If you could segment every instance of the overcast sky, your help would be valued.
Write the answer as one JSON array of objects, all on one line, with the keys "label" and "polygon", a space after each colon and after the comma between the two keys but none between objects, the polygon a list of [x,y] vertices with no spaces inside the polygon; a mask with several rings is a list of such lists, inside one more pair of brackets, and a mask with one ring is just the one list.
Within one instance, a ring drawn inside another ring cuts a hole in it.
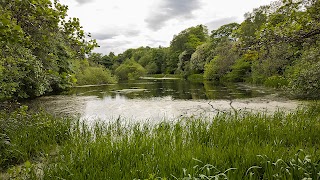
[{"label": "overcast sky", "polygon": [[187,28],[201,24],[206,25],[210,31],[228,23],[235,22],[239,23],[244,20],[243,15],[262,5],[270,4],[271,0],[59,0],[63,4],[68,5],[69,9],[68,14],[71,17],[79,17],[81,24],[86,32],[90,32],[97,41],[101,47],[96,49],[95,52],[106,54],[110,52],[121,53],[127,49],[145,46],[156,47],[163,46],[167,47],[175,34],[177,34]]}]

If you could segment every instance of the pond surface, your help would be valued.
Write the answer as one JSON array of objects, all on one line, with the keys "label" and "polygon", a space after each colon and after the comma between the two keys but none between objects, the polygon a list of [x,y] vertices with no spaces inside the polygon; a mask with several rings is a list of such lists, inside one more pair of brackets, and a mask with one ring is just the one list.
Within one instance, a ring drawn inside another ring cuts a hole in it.
[{"label": "pond surface", "polygon": [[113,121],[119,118],[131,122],[139,122],[143,121],[158,122],[164,120],[173,120],[192,116],[197,117],[202,116],[211,117],[220,112],[224,112],[237,110],[244,111],[255,111],[273,112],[279,109],[287,111],[293,110],[298,106],[298,102],[279,97],[277,93],[273,89],[269,89],[258,87],[254,87],[243,84],[221,85],[216,85],[210,82],[194,82],[177,79],[158,79],[147,78],[134,81],[123,81],[116,84],[97,86],[86,86],[73,88],[67,95],[50,96],[42,97],[32,101],[28,105],[34,108],[43,108],[55,114],[70,115],[80,116],[82,119],[90,122],[99,119],[105,121]]}]

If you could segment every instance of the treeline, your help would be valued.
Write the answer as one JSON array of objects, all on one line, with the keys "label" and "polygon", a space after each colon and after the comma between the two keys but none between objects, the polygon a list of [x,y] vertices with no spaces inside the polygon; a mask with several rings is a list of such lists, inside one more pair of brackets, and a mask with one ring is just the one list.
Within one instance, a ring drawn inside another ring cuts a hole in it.
[{"label": "treeline", "polygon": [[117,56],[113,53],[104,56],[100,54],[91,54],[91,60],[110,69],[122,79],[136,78],[144,74],[179,74],[185,77],[202,77],[205,79],[218,82],[246,82],[280,88],[284,88],[293,96],[297,98],[320,98],[320,30],[320,2],[316,0],[281,0],[273,2],[269,5],[260,7],[245,15],[245,19],[241,24],[233,23],[224,25],[210,33],[204,25],[200,25],[193,27],[187,29],[174,36],[168,48],[161,47],[157,48],[143,47],[135,49],[129,49]]},{"label": "treeline", "polygon": [[129,49],[118,55],[112,53],[105,55],[90,52],[98,46],[95,40],[90,40],[90,35],[83,31],[78,18],[66,18],[68,7],[59,3],[55,0],[52,4],[50,0],[13,0],[0,2],[0,100],[29,98],[63,91],[75,85],[114,83],[117,79],[110,73],[116,74],[119,79],[135,79],[146,74],[177,74],[186,77],[195,77],[217,82],[247,82],[285,89],[293,96],[299,98],[320,98],[320,53],[319,49],[320,19],[320,2],[316,0],[278,0],[269,5],[260,7],[245,15],[245,19],[241,24],[233,23],[224,25],[217,29],[210,32],[205,25],[200,25],[186,29],[173,37],[169,47],[160,47],[156,48],[142,47],[135,49]]},{"label": "treeline", "polygon": [[68,7],[61,4],[56,0],[53,2],[50,0],[6,0],[0,2],[0,100],[19,99],[39,96],[53,92],[55,93],[63,91],[69,88],[75,84],[85,84],[86,80],[85,75],[91,72],[95,72],[98,77],[102,76],[104,78],[96,78],[102,83],[116,80],[111,75],[109,71],[104,68],[97,65],[91,64],[86,60],[86,54],[90,53],[93,48],[98,46],[95,40],[89,40],[91,34],[85,34],[77,18],[66,18]]}]

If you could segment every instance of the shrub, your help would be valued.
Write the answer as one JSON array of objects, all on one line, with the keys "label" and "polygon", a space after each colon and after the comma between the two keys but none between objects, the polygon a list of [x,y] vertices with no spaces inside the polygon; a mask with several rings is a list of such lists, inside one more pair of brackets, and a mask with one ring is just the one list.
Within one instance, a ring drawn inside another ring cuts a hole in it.
[{"label": "shrub", "polygon": [[115,71],[115,73],[119,78],[123,80],[132,79],[136,79],[146,74],[146,70],[138,63],[135,60],[131,59],[127,59],[124,63],[119,66]]},{"label": "shrub", "polygon": [[251,73],[251,61],[244,58],[239,58],[241,59],[236,60],[235,64],[231,67],[231,72],[229,72],[226,76],[227,80],[231,82],[242,82],[246,81],[246,79],[250,77]]},{"label": "shrub", "polygon": [[187,79],[191,81],[203,81],[204,77],[203,78],[203,74],[191,74],[193,75],[189,75]]},{"label": "shrub", "polygon": [[113,76],[109,70],[103,67],[99,66],[100,67],[87,67],[82,71],[77,74],[76,73],[77,85],[82,85],[99,84],[103,84],[114,83],[117,81],[115,77]]},{"label": "shrub", "polygon": [[264,83],[264,85],[268,87],[279,88],[284,87],[288,85],[288,80],[282,76],[276,75],[274,76],[268,77]]},{"label": "shrub", "polygon": [[35,56],[31,54],[31,51],[25,48],[21,47],[17,45],[8,44],[3,50],[4,53],[0,53],[0,100],[13,99],[19,99],[33,97],[43,95],[47,91],[49,91],[49,82],[48,77],[43,68],[42,64]]},{"label": "shrub", "polygon": [[148,74],[154,74],[158,72],[158,67],[156,63],[155,62],[151,62],[153,63],[149,63],[146,67],[146,71],[147,69]]},{"label": "shrub", "polygon": [[219,57],[215,57],[214,59],[209,62],[209,63],[205,65],[204,75],[204,79],[211,80],[218,80],[219,78],[218,73],[217,75],[218,67],[216,66],[216,62],[218,58]]},{"label": "shrub", "polygon": [[288,87],[290,92],[293,96],[297,98],[308,99],[320,99],[320,52],[318,46],[316,46],[308,49],[304,51],[301,57],[297,62],[293,68],[288,70],[287,73],[289,77],[289,83]]},{"label": "shrub", "polygon": [[309,66],[309,68],[301,69],[296,71],[293,75],[290,80],[289,87],[291,94],[295,97],[303,99],[319,99],[320,97],[320,62],[319,62]]}]

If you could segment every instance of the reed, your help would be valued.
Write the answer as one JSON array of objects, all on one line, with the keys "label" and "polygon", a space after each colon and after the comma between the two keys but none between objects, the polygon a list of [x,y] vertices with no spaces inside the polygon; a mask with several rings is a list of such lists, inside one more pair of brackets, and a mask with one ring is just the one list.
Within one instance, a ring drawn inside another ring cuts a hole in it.
[{"label": "reed", "polygon": [[320,140],[319,107],[311,107],[307,109],[301,109],[294,113],[287,114],[283,112],[278,112],[272,115],[247,113],[238,115],[228,114],[220,114],[211,120],[205,119],[183,119],[177,122],[163,122],[156,125],[146,124],[122,125],[120,121],[110,124],[98,123],[91,127],[80,123],[76,125],[73,131],[71,142],[64,145],[59,154],[45,169],[45,179],[57,178],[70,179],[180,179],[214,179],[218,178],[239,179],[288,179],[319,178],[320,166],[319,168],[320,154],[319,150]]},{"label": "reed", "polygon": [[[75,120],[68,131],[66,136],[59,145],[58,151],[55,155],[46,157],[46,163],[37,170],[35,165],[35,171],[41,170],[41,179],[157,179],[301,179],[305,178],[320,179],[320,107],[317,103],[309,107],[299,109],[294,113],[277,112],[271,115],[260,113],[239,113],[235,115],[231,113],[219,114],[212,119],[203,118],[199,119],[188,118],[173,122],[162,122],[158,124],[138,124],[122,123],[126,120],[119,119],[112,123],[103,123],[98,121],[93,125],[89,126],[83,122]],[[32,164],[36,164],[33,160]]]}]

